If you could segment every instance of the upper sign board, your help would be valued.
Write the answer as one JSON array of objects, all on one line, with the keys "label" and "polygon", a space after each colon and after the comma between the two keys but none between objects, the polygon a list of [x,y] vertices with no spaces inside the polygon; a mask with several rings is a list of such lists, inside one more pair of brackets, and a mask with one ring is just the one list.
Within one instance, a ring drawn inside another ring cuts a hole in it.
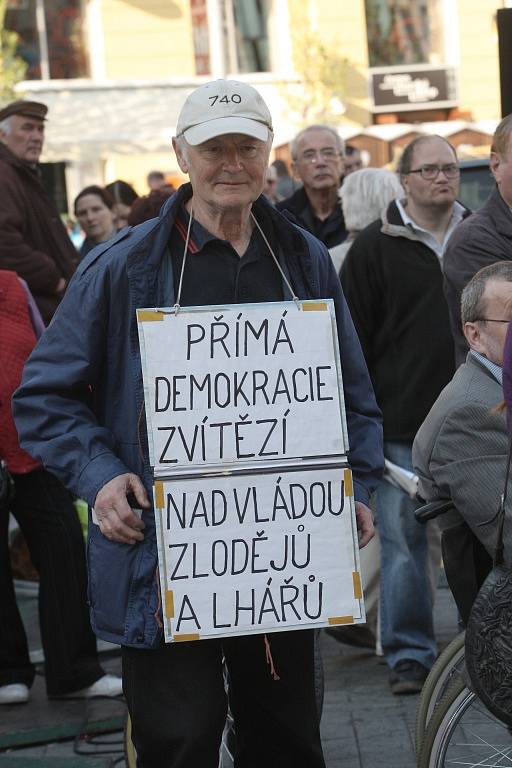
[{"label": "upper sign board", "polygon": [[290,463],[299,460],[346,456],[348,449],[341,371],[333,300],[232,305],[164,310],[139,309],[137,313],[139,328],[150,458],[155,478],[191,470],[202,472],[212,467],[269,462]]}]

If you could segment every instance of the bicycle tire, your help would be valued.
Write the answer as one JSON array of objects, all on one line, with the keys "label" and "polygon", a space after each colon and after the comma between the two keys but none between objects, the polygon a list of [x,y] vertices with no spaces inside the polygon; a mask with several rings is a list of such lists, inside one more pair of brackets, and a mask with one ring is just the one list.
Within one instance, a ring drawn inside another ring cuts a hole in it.
[{"label": "bicycle tire", "polygon": [[442,768],[444,756],[448,742],[455,729],[461,715],[476,695],[468,689],[463,679],[456,679],[436,708],[427,727],[418,761],[418,768]]},{"label": "bicycle tire", "polygon": [[416,755],[419,756],[427,727],[436,706],[444,695],[456,669],[464,656],[465,648],[465,633],[461,632],[452,640],[439,656],[429,673],[421,692],[418,704],[415,727],[415,737]]},{"label": "bicycle tire", "polygon": [[427,728],[418,764],[418,768],[480,768],[484,766],[498,766],[502,768],[510,768],[512,764],[512,733],[506,723],[491,712],[477,694],[469,689],[462,678],[456,678],[434,712]]}]

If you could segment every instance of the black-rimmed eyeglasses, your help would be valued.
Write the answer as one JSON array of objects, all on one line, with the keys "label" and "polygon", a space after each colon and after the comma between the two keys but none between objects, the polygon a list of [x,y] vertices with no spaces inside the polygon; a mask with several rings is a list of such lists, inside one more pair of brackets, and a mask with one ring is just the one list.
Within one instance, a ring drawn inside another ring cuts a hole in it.
[{"label": "black-rimmed eyeglasses", "polygon": [[460,170],[457,164],[453,163],[442,166],[434,165],[424,165],[417,169],[413,169],[405,173],[404,175],[415,174],[420,174],[424,180],[435,180],[441,171],[447,179],[458,178]]}]

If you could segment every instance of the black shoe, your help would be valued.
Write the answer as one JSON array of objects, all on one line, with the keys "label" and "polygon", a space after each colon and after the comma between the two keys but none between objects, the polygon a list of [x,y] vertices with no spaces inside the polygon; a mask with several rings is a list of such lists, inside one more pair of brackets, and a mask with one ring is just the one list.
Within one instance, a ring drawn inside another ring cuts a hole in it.
[{"label": "black shoe", "polygon": [[325,630],[327,634],[335,639],[339,642],[352,646],[371,649],[375,652],[376,642],[376,638],[374,634],[368,627],[361,625],[352,625],[341,627],[330,627]]},{"label": "black shoe", "polygon": [[401,659],[393,668],[390,672],[389,681],[391,692],[396,695],[419,693],[422,689],[424,683],[430,671],[417,661],[409,659]]}]

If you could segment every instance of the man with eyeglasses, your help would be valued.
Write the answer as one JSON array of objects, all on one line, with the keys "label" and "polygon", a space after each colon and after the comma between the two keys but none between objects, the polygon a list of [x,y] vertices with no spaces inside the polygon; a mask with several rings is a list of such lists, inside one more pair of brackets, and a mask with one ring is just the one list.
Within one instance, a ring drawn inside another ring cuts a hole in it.
[{"label": "man with eyeglasses", "polygon": [[[413,463],[419,478],[419,493],[427,501],[452,499],[455,509],[438,518],[441,528],[445,569],[463,619],[467,620],[472,604],[482,580],[490,566],[496,539],[496,524],[480,525],[492,517],[497,508],[504,484],[508,443],[506,415],[495,408],[502,399],[502,371],[505,340],[512,314],[512,263],[509,259],[480,269],[462,291],[460,314],[462,331],[469,347],[466,360],[457,370],[453,378],[439,396],[418,432],[413,445]],[[511,553],[511,526],[505,521],[505,552]]]},{"label": "man with eyeglasses", "polygon": [[460,326],[459,318],[460,298],[462,290],[472,276],[480,269],[499,260],[512,260],[512,254],[512,115],[508,115],[498,125],[493,137],[490,156],[490,168],[496,182],[496,187],[483,207],[472,215],[454,235],[447,249],[443,267],[445,279],[444,288],[449,308],[452,331],[455,340],[456,360],[457,366],[464,361],[468,346]]},{"label": "man with eyeglasses", "polygon": [[[406,196],[392,202],[381,219],[368,226],[354,241],[341,269],[341,281],[363,349],[383,417],[386,459],[412,471],[411,452],[415,434],[438,395],[453,375],[454,355],[447,308],[443,293],[442,258],[450,235],[469,212],[456,201],[459,185],[459,174],[455,149],[440,136],[420,136],[404,148],[398,170]],[[405,492],[384,481],[377,490],[377,520],[381,544],[381,591],[380,614],[381,642],[390,671],[391,691],[396,694],[414,693],[420,690],[436,655],[432,616],[432,594],[429,588],[427,535],[424,527],[417,524],[413,515],[417,505]]]},{"label": "man with eyeglasses", "polygon": [[278,210],[291,212],[299,225],[313,234],[329,248],[336,246],[345,240],[347,233],[338,194],[338,190],[344,173],[344,142],[334,129],[325,125],[312,125],[301,131],[291,142],[292,168],[295,175],[304,185],[290,197],[277,204]]}]

